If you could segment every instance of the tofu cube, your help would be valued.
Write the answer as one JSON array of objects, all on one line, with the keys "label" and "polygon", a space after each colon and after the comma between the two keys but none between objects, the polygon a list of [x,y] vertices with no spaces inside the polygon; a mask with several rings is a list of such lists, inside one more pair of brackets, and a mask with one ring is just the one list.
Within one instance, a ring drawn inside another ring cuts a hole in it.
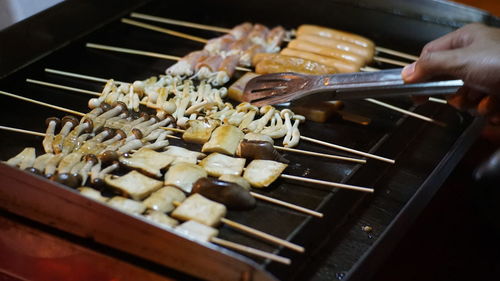
[{"label": "tofu cube", "polygon": [[186,235],[190,237],[195,240],[205,242],[210,242],[210,240],[218,235],[218,230],[212,227],[191,220],[183,223],[175,228],[176,231]]},{"label": "tofu cube", "polygon": [[166,213],[168,213],[175,209],[173,202],[183,202],[186,197],[184,192],[175,187],[171,186],[166,186],[151,194],[147,199],[142,202],[149,208],[149,209]]},{"label": "tofu cube", "polygon": [[215,226],[219,224],[221,218],[225,216],[227,210],[225,206],[221,204],[208,199],[199,194],[194,194],[189,196],[185,201],[174,210],[171,215],[175,218],[183,221],[192,220],[203,224],[209,226]]},{"label": "tofu cube", "polygon": [[150,178],[134,170],[121,177],[117,177],[112,175],[105,175],[105,183],[110,186],[114,188],[120,192],[124,195],[130,197],[135,200],[141,200],[149,196],[150,194],[159,189],[163,186],[163,182]]},{"label": "tofu cube", "polygon": [[143,213],[146,209],[146,206],[140,202],[136,201],[126,198],[118,196],[116,196],[112,198],[106,203],[109,205],[124,212],[135,215],[139,215]]},{"label": "tofu cube", "polygon": [[242,158],[236,158],[225,155],[218,153],[213,153],[206,157],[198,164],[203,167],[210,177],[211,176],[218,177],[222,175],[233,175],[238,176],[242,174],[246,159]]}]

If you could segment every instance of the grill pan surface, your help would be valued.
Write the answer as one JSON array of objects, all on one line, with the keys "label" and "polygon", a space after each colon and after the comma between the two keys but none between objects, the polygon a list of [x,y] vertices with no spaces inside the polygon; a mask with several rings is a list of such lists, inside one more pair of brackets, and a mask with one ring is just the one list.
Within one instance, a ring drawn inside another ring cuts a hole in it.
[{"label": "grill pan surface", "polygon": [[[346,110],[372,118],[372,125],[362,126],[339,120],[323,124],[307,122],[301,126],[301,134],[395,159],[395,165],[370,160],[364,166],[289,154],[285,155],[291,162],[289,174],[376,188],[374,196],[352,191],[330,189],[280,180],[261,193],[324,212],[325,218],[317,219],[261,202],[256,209],[246,212],[229,212],[227,217],[304,246],[307,253],[299,254],[252,239],[223,226],[219,237],[292,258],[292,267],[250,259],[213,247],[206,248],[186,241],[193,253],[215,253],[215,271],[220,273],[233,265],[235,274],[252,272],[251,277],[268,281],[274,276],[282,280],[312,278],[325,281],[334,278],[362,279],[378,264],[371,257],[382,257],[428,201],[477,134],[481,121],[444,105],[431,103],[416,107],[407,98],[384,100],[390,103],[434,118],[447,124],[445,128],[409,118],[362,101],[346,101]],[[101,84],[43,73],[46,67],[125,81],[141,80],[162,73],[171,61],[86,49],[86,41],[182,56],[193,50],[202,48],[201,44],[126,25],[98,13],[87,17],[96,20],[72,35],[70,25],[65,29],[66,33],[51,34],[51,27],[45,32],[58,39],[48,47],[49,53],[20,67],[2,68],[1,90],[85,112],[88,96],[27,84],[23,80],[31,78],[97,91],[103,89]],[[381,46],[416,53],[425,42],[454,29],[449,25],[422,21],[411,17],[391,14],[386,11],[356,7],[342,1],[318,1],[314,3],[298,1],[255,1],[249,2],[223,1],[183,2],[149,1],[139,8],[140,1],[119,2],[122,8],[112,15],[134,11],[219,26],[231,27],[245,20],[272,26],[280,24],[289,29],[306,22],[335,27],[368,36]],[[26,207],[43,197],[31,196],[35,186],[41,186],[44,192],[66,199],[58,203],[64,209],[78,201],[82,212],[88,212],[95,204],[66,188],[2,165],[0,171],[7,180],[0,183],[0,200],[4,209],[83,237],[91,236],[99,243],[139,256],[143,259],[178,269],[202,278],[215,278],[206,265],[194,270],[167,260],[163,263],[152,257],[155,251],[145,251],[143,255],[125,243],[112,243],[104,235],[113,235],[109,226],[100,231],[91,228],[94,224],[71,225],[79,221],[70,215],[50,218],[51,209],[40,205],[42,209]],[[5,105],[1,115],[2,125],[44,132],[44,119],[51,116],[63,117],[64,113],[1,96],[0,101]],[[5,161],[27,146],[34,146],[41,152],[41,138],[1,131],[0,157]],[[129,225],[132,232],[144,229],[160,235],[147,224],[97,205],[102,212]],[[170,28],[206,38],[216,37],[217,33],[177,27]],[[301,141],[300,149],[329,153],[334,151]],[[360,230],[362,225],[371,225],[375,231],[368,234]],[[70,1],[55,9],[74,11]],[[147,241],[138,241],[136,246],[148,247]],[[82,8],[86,12],[97,8],[90,5]],[[19,201],[24,189],[30,195]],[[23,50],[8,50],[19,55]],[[2,36],[10,36],[9,29]],[[86,241],[90,247],[96,242]],[[18,191],[8,190],[14,186]]]}]

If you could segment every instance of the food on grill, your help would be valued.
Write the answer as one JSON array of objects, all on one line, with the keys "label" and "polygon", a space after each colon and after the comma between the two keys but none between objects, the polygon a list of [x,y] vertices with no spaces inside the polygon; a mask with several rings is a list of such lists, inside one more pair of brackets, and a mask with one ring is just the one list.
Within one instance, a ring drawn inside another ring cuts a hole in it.
[{"label": "food on grill", "polygon": [[296,33],[298,37],[304,34],[312,34],[323,37],[345,41],[369,49],[375,49],[375,44],[369,39],[359,35],[347,32],[325,27],[315,25],[303,24],[297,29]]},{"label": "food on grill", "polygon": [[79,120],[73,116],[66,116],[61,119],[62,127],[59,133],[54,138],[52,142],[53,151],[57,154],[62,152],[63,141],[70,131],[79,124]]},{"label": "food on grill", "polygon": [[214,228],[198,222],[193,220],[188,220],[175,228],[175,231],[179,232],[195,240],[206,242],[210,242],[212,238],[216,237],[218,234],[218,230]]},{"label": "food on grill", "polygon": [[236,158],[228,156],[223,154],[217,153],[212,153],[202,160],[200,161],[199,165],[205,169],[209,176],[218,177],[225,174],[232,175],[237,175],[237,176],[242,174],[243,170],[246,160],[245,158]]},{"label": "food on grill", "polygon": [[187,128],[183,134],[182,138],[187,142],[194,143],[203,144],[209,141],[210,137],[212,133],[220,124],[219,120],[209,119],[206,118],[202,120],[189,120],[187,124]]},{"label": "food on grill", "polygon": [[247,180],[240,176],[231,175],[225,174],[226,175],[221,175],[219,178],[219,180],[235,183],[239,185],[247,190],[249,190],[251,189],[251,185],[250,184]]},{"label": "food on grill", "polygon": [[176,226],[180,223],[178,221],[170,217],[163,212],[154,210],[148,210],[144,216],[147,220],[151,221],[161,226],[162,227],[171,228]]},{"label": "food on grill", "polygon": [[225,216],[227,210],[225,206],[221,204],[208,199],[201,195],[196,193],[191,195],[187,198],[171,213],[171,216],[182,221],[193,220],[208,226],[215,226],[219,224],[221,219]]},{"label": "food on grill", "polygon": [[176,187],[170,186],[165,186],[160,189],[154,192],[147,198],[143,202],[149,209],[161,212],[168,213],[172,211],[175,208],[173,202],[180,202],[184,201],[186,197],[184,193]]},{"label": "food on grill", "polygon": [[244,139],[244,140],[253,141],[264,141],[274,144],[274,140],[270,137],[266,135],[258,133],[253,133],[252,132],[245,134]]},{"label": "food on grill", "polygon": [[247,72],[229,87],[228,92],[228,97],[234,100],[239,102],[243,102],[243,93],[246,85],[248,81],[255,77],[257,77],[259,74],[252,72]]},{"label": "food on grill", "polygon": [[234,155],[238,146],[240,141],[243,139],[244,135],[242,131],[236,127],[231,125],[222,125],[215,129],[209,141],[202,146],[202,152],[218,152],[224,154],[230,155]]},{"label": "food on grill", "polygon": [[102,196],[100,192],[92,188],[88,187],[79,187],[78,190],[84,196],[104,203],[108,201],[109,198]]},{"label": "food on grill", "polygon": [[248,210],[254,208],[256,203],[254,197],[250,194],[248,190],[237,184],[232,182],[228,182],[211,178],[202,178],[194,183],[192,193],[198,193],[211,200],[221,203],[231,210]]},{"label": "food on grill", "polygon": [[364,59],[366,64],[372,62],[374,58],[374,49],[365,48],[349,42],[320,36],[312,34],[301,34],[297,36],[297,39],[314,43],[315,44],[330,48],[333,48],[342,51],[346,51],[356,55],[360,56]]},{"label": "food on grill", "polygon": [[202,153],[194,151],[189,150],[181,147],[169,145],[166,149],[166,151],[162,152],[162,154],[166,154],[175,158],[175,159],[172,163],[172,165],[179,164],[177,163],[184,162],[193,164],[197,164],[198,160],[204,158],[206,155]]},{"label": "food on grill", "polygon": [[140,202],[123,197],[119,196],[116,196],[105,202],[109,205],[124,212],[134,215],[139,215],[143,213],[146,209],[146,206]]},{"label": "food on grill", "polygon": [[236,154],[239,157],[252,160],[255,159],[271,160],[286,163],[290,162],[282,156],[274,147],[272,144],[266,141],[252,140],[242,140],[239,145]]},{"label": "food on grill", "polygon": [[207,177],[207,173],[202,167],[195,164],[180,162],[170,167],[165,175],[165,185],[169,185],[174,186],[182,190],[187,193],[191,193],[193,183],[199,179],[205,177]]},{"label": "food on grill", "polygon": [[134,170],[123,176],[118,177],[113,175],[106,175],[104,179],[106,184],[114,188],[118,191],[126,196],[131,198],[135,200],[141,200],[149,196],[150,194],[159,189],[163,186],[162,182],[151,178],[144,175]]},{"label": "food on grill", "polygon": [[28,148],[23,149],[20,153],[6,161],[6,164],[12,166],[16,166],[23,170],[29,167],[32,167],[35,161],[36,157],[35,148],[31,147],[26,147]]},{"label": "food on grill", "polygon": [[136,169],[144,173],[149,176],[156,177],[158,178],[162,176],[161,170],[164,169],[172,163],[175,159],[174,157],[164,153],[157,152],[151,149],[147,148],[141,148],[136,152],[127,156],[122,156],[118,159],[121,164],[130,168]]},{"label": "food on grill", "polygon": [[338,72],[337,66],[326,65],[305,56],[291,55],[286,55],[283,53],[279,54],[258,54],[254,57],[255,67],[255,72],[259,74],[264,74],[286,72],[293,72],[314,75],[318,75],[333,74]]},{"label": "food on grill", "polygon": [[192,76],[194,73],[194,69],[197,63],[202,60],[206,58],[209,54],[209,52],[205,50],[198,51],[192,52],[182,58],[176,63],[167,69],[166,72],[167,74],[177,76]]},{"label": "food on grill", "polygon": [[288,165],[286,164],[269,160],[252,160],[246,168],[243,176],[253,187],[260,188],[267,187],[278,178]]},{"label": "food on grill", "polygon": [[290,41],[287,47],[293,49],[313,53],[323,56],[330,57],[348,62],[353,64],[361,68],[365,65],[365,59],[362,57],[351,52],[340,50],[319,45],[305,40],[295,39]]},{"label": "food on grill", "polygon": [[61,121],[59,118],[55,117],[51,117],[46,119],[46,123],[47,129],[42,144],[46,153],[53,153],[53,150],[52,143],[54,139],[56,127],[60,126]]},{"label": "food on grill", "polygon": [[335,69],[342,73],[359,72],[360,70],[360,66],[346,61],[324,56],[309,52],[289,48],[285,48],[279,53],[282,55],[301,58],[307,60],[313,61],[321,64]]}]

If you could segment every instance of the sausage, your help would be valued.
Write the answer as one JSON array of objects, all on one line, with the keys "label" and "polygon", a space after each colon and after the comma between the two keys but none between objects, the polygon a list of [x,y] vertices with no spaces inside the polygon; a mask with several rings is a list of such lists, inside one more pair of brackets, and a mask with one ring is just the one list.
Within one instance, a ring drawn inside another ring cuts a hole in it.
[{"label": "sausage", "polygon": [[337,49],[323,46],[304,40],[296,39],[289,42],[288,47],[289,48],[307,52],[314,53],[320,55],[337,59],[352,63],[358,66],[358,67],[362,67],[365,63],[365,59],[362,57],[356,54],[342,50]]},{"label": "sausage", "polygon": [[338,72],[343,73],[358,72],[360,71],[360,67],[352,63],[319,55],[288,48],[284,48],[280,54],[290,56],[297,57],[313,61],[329,66],[336,68]]},{"label": "sausage", "polygon": [[313,34],[318,36],[340,40],[352,43],[365,48],[372,49],[376,48],[374,42],[367,38],[356,34],[338,30],[319,26],[305,24],[298,27],[297,36],[299,36],[302,34]]},{"label": "sausage", "polygon": [[281,54],[272,54],[259,61],[255,67],[255,71],[260,74],[274,73],[287,72],[292,72],[308,74],[314,75],[331,74],[338,72],[336,68],[330,66],[324,65],[318,62],[302,58],[283,55]]},{"label": "sausage", "polygon": [[375,50],[362,47],[355,44],[340,40],[333,39],[310,34],[304,34],[296,37],[297,39],[314,43],[315,44],[327,47],[345,51],[361,56],[365,59],[365,63],[369,63],[373,61],[374,53],[375,55]]}]

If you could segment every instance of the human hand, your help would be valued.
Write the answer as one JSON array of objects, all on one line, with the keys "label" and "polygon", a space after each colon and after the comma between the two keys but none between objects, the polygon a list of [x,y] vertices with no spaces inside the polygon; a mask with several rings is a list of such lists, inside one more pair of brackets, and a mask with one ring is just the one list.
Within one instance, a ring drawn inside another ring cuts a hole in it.
[{"label": "human hand", "polygon": [[414,63],[404,68],[402,75],[404,80],[409,83],[421,82],[437,77],[448,76],[464,80],[464,86],[455,94],[447,97],[449,104],[462,110],[475,108],[479,114],[489,116],[491,121],[500,124],[500,29],[490,27],[480,24],[470,24],[431,42],[425,46],[419,59]]}]

